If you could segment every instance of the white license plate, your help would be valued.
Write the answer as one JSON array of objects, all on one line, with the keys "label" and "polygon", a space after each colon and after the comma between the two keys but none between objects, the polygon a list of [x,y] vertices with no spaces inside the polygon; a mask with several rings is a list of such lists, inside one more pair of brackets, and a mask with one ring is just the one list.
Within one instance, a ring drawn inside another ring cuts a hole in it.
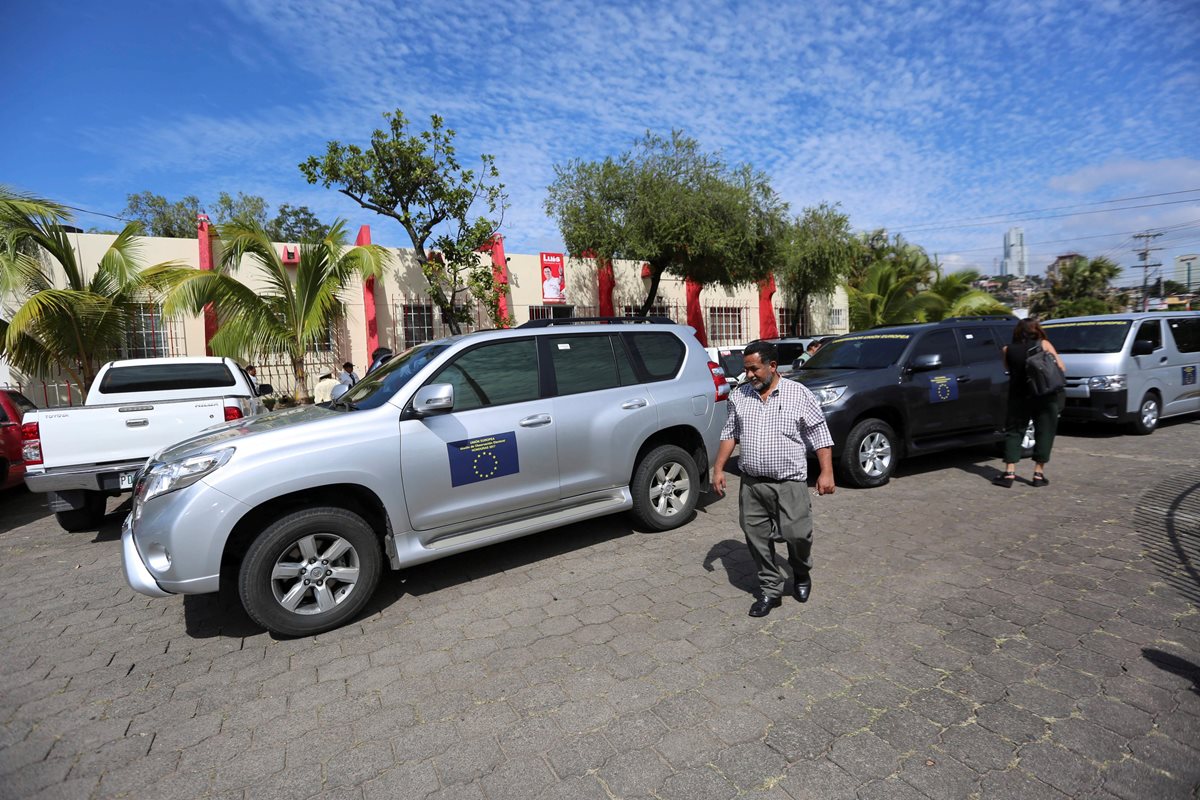
[{"label": "white license plate", "polygon": [[119,489],[131,489],[133,488],[137,472],[136,470],[119,473]]}]

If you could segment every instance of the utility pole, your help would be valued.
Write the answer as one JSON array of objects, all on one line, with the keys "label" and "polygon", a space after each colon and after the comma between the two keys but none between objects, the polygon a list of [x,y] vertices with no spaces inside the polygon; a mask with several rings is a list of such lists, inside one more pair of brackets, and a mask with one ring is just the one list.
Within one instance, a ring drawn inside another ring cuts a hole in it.
[{"label": "utility pole", "polygon": [[1142,247],[1134,252],[1138,254],[1142,262],[1143,273],[1142,294],[1143,311],[1148,311],[1148,277],[1150,268],[1161,266],[1161,263],[1148,263],[1149,253],[1163,249],[1149,247],[1150,242],[1164,234],[1160,232],[1154,233],[1148,232],[1133,235],[1135,239],[1144,240]]}]

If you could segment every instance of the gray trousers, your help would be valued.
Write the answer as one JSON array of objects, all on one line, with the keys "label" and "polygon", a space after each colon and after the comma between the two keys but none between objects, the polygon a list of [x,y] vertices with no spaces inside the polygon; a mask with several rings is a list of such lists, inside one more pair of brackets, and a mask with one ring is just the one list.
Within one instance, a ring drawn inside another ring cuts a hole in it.
[{"label": "gray trousers", "polygon": [[788,561],[795,576],[801,580],[806,580],[812,567],[811,549],[813,530],[811,511],[811,501],[807,484],[801,481],[773,481],[742,475],[739,496],[739,519],[750,553],[757,567],[760,590],[764,598],[782,597],[786,574],[775,562],[775,548],[771,537],[773,528],[778,531],[788,549]]}]

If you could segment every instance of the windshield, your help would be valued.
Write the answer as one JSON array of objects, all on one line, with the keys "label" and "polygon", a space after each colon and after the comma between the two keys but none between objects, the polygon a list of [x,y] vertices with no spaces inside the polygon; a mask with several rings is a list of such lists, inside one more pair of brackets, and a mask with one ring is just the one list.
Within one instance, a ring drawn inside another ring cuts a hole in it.
[{"label": "windshield", "polygon": [[1043,328],[1047,337],[1059,353],[1114,353],[1122,350],[1131,321],[1127,320],[1099,320],[1091,321],[1056,323],[1043,323]]},{"label": "windshield", "polygon": [[824,346],[814,355],[804,363],[802,369],[806,370],[831,369],[876,369],[895,364],[911,339],[911,334],[901,333],[864,333],[843,336]]},{"label": "windshield", "polygon": [[339,399],[334,405],[349,405],[357,409],[375,408],[386,402],[420,370],[449,346],[443,343],[428,343],[411,348],[396,356],[384,365],[367,374]]}]

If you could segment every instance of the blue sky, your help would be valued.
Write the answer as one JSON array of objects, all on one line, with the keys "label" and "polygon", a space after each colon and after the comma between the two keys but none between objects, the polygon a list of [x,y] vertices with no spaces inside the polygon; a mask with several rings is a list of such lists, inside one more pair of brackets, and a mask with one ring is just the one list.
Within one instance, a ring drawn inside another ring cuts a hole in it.
[{"label": "blue sky", "polygon": [[[1042,272],[1056,253],[1074,250],[1134,265],[1132,232],[1161,227],[1159,259],[1200,250],[1200,2],[1196,0],[983,3],[960,0],[845,2],[485,2],[246,0],[231,3],[117,2],[9,3],[0,43],[5,114],[0,119],[0,182],[88,209],[119,215],[128,194],[148,190],[176,199],[191,193],[210,203],[220,191],[260,194],[272,203],[306,204],[324,218],[371,224],[378,243],[407,246],[399,228],[330,190],[307,185],[295,165],[331,139],[364,142],[384,111],[399,108],[419,123],[435,112],[459,132],[459,155],[493,153],[511,198],[503,230],[510,253],[561,249],[560,234],[541,206],[556,163],[620,153],[645,131],[683,130],[733,162],[749,162],[767,173],[795,210],[823,201],[840,202],[856,228],[902,232],[953,268],[972,266],[991,273],[1010,224],[1025,228],[1033,272]],[[1054,218],[1016,222],[1010,214],[1023,210]],[[80,214],[83,227],[115,223]]]}]

